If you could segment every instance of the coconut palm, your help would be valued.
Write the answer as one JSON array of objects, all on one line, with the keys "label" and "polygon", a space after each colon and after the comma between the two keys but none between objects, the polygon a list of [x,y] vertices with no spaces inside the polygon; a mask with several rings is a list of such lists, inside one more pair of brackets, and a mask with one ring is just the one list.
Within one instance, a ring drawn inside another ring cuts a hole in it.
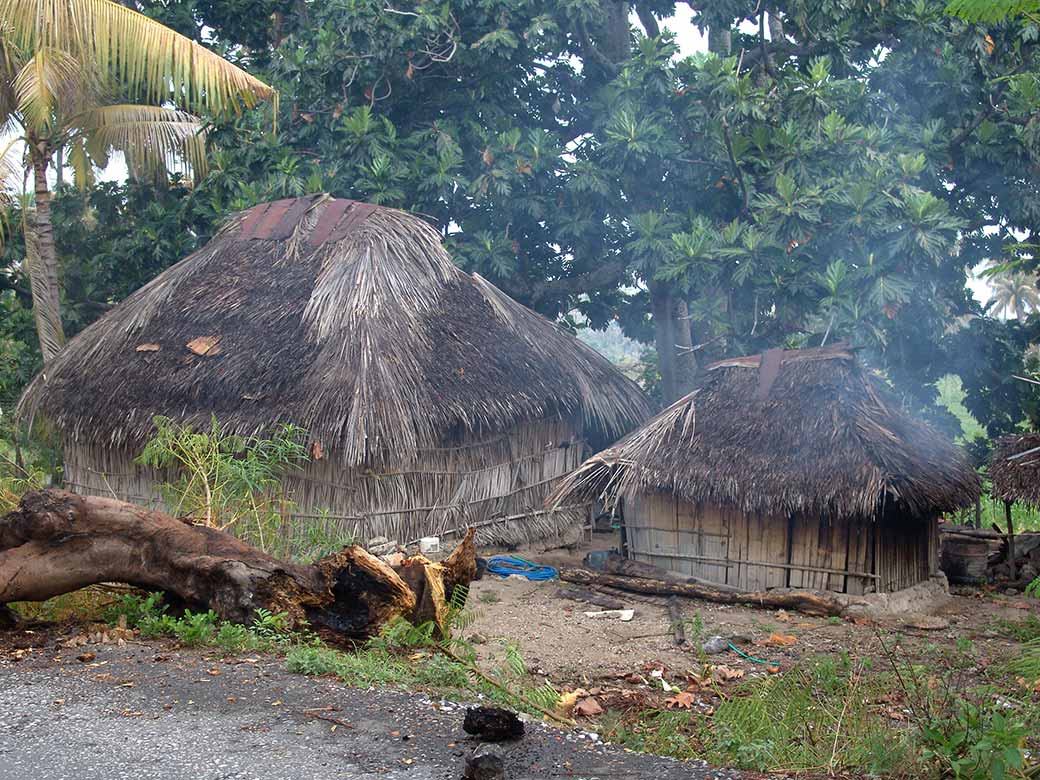
[{"label": "coconut palm", "polygon": [[202,124],[195,114],[239,110],[276,95],[274,89],[184,36],[111,0],[0,0],[0,127],[14,135],[1,150],[3,158],[24,148],[23,171],[31,177],[36,209],[24,222],[26,252],[36,327],[45,364],[63,345],[57,258],[54,242],[48,172],[56,157],[59,172],[66,159],[81,186],[89,182],[93,169],[105,165],[111,151],[124,152],[131,175],[145,175],[179,163],[199,172],[204,167]]},{"label": "coconut palm", "polygon": [[1002,313],[1005,318],[1014,317],[1023,321],[1030,313],[1040,309],[1040,291],[1037,287],[1037,278],[1033,275],[1020,272],[1009,272],[995,275],[991,278],[992,297],[987,308],[991,311]]}]

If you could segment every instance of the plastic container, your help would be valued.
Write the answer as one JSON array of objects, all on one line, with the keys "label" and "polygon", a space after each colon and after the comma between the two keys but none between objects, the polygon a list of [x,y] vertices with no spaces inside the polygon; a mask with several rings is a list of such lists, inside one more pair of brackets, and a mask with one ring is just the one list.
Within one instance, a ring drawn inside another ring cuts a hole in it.
[{"label": "plastic container", "polygon": [[440,552],[440,539],[436,536],[431,536],[429,537],[422,537],[419,541],[420,552],[424,554],[435,553]]}]

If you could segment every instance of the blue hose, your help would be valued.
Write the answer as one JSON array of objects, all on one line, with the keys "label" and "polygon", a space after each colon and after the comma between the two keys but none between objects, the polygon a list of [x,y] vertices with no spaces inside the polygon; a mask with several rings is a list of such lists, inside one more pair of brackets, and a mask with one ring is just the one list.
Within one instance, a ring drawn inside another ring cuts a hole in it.
[{"label": "blue hose", "polygon": [[552,579],[558,576],[557,570],[550,566],[540,565],[519,557],[513,556],[500,555],[489,558],[487,564],[487,570],[504,578],[513,575],[519,575],[533,581],[543,581]]}]

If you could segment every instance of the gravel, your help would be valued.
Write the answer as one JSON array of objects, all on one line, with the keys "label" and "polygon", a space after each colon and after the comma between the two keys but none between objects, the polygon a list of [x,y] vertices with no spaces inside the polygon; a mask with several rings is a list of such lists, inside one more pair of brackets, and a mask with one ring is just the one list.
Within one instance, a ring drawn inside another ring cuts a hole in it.
[{"label": "gravel", "polygon": [[[278,658],[217,659],[198,652],[132,643],[123,646],[95,645],[96,658],[86,663],[75,660],[81,650],[35,649],[17,661],[0,658],[0,780],[264,780],[271,778],[386,780],[460,779],[466,759],[478,745],[462,732],[465,706],[398,691],[350,689],[330,678],[308,678],[287,673]],[[508,780],[555,778],[689,780],[739,777],[735,772],[713,770],[706,765],[626,752],[586,732],[564,732],[530,721],[524,739],[502,747]]]}]

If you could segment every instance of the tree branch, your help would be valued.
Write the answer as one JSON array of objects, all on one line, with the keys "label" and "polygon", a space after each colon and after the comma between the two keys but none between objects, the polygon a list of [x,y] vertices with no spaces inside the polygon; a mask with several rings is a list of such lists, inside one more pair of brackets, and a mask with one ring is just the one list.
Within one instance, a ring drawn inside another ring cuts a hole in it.
[{"label": "tree branch", "polygon": [[581,294],[593,290],[620,285],[624,277],[626,264],[619,260],[605,263],[589,272],[550,280],[544,280],[531,283],[515,278],[503,279],[500,285],[511,296],[526,299],[531,306],[553,297],[563,297]]},{"label": "tree branch", "polygon": [[652,12],[641,4],[636,5],[636,13],[649,38],[655,38],[659,37],[661,33],[659,25],[655,17]]},{"label": "tree branch", "polygon": [[738,183],[742,196],[744,213],[749,212],[749,193],[745,184],[743,173],[735,158],[728,122],[723,117],[722,125],[725,143],[728,156],[730,163]]},{"label": "tree branch", "polygon": [[588,58],[594,62],[602,68],[612,77],[616,76],[619,71],[618,66],[607,57],[592,41],[585,23],[582,19],[578,24],[579,39],[582,50]]}]

